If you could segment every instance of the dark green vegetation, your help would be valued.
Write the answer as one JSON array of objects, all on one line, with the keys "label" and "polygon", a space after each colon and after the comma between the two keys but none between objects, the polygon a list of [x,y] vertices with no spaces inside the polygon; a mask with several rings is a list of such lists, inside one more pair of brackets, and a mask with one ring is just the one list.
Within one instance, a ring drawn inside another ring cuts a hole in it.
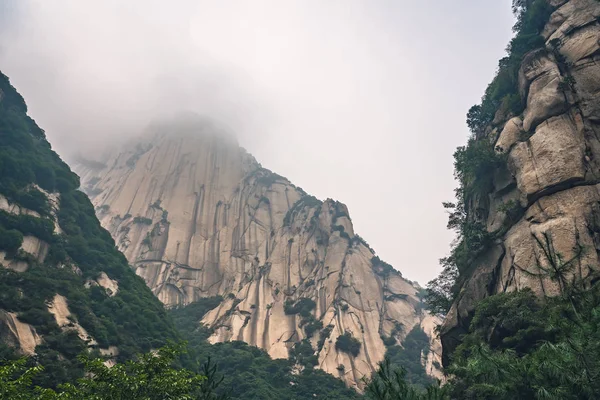
[{"label": "dark green vegetation", "polygon": [[387,347],[386,358],[390,361],[390,365],[396,367],[401,366],[405,372],[405,380],[416,387],[421,389],[433,384],[432,378],[427,375],[426,371],[421,362],[421,357],[427,355],[429,351],[429,338],[418,324],[410,331],[402,343],[402,346],[394,345]]},{"label": "dark green vegetation", "polygon": [[355,357],[360,353],[361,345],[360,341],[352,336],[351,332],[346,332],[342,335],[338,336],[335,345],[336,350],[337,350],[350,354]]},{"label": "dark green vegetation", "polygon": [[[600,393],[600,289],[597,277],[592,276],[582,280],[575,278],[574,270],[583,251],[596,251],[576,245],[573,258],[566,260],[560,254],[554,253],[549,234],[534,237],[540,251],[539,278],[554,282],[561,291],[557,296],[540,298],[529,290],[494,295],[479,302],[476,306],[467,332],[452,355],[446,371],[451,378],[438,397],[416,397],[411,388],[402,387],[403,377],[385,368],[376,379],[379,386],[370,391],[376,399],[399,398],[484,399],[597,399]],[[444,269],[440,276],[428,284],[427,302],[434,313],[445,314],[458,295],[463,284],[471,275],[475,259],[484,252],[493,241],[504,234],[505,227],[489,234],[481,221],[486,217],[476,215],[476,205],[489,194],[494,173],[505,167],[506,160],[495,152],[486,135],[497,111],[504,116],[519,115],[523,110],[525,100],[520,98],[517,82],[517,72],[525,53],[543,47],[544,43],[539,34],[553,9],[543,0],[514,0],[513,9],[517,16],[516,35],[508,47],[508,56],[501,60],[497,76],[487,89],[480,105],[472,107],[467,117],[467,123],[473,135],[466,146],[458,148],[455,154],[455,174],[460,186],[456,189],[457,202],[444,204],[450,211],[448,227],[457,231],[458,239],[449,256],[441,261]],[[506,213],[510,224],[522,212],[518,204],[508,202],[498,210]],[[388,388],[406,392],[401,397],[387,397],[379,391]],[[556,57],[560,67],[561,59]]]},{"label": "dark green vegetation", "polygon": [[[444,207],[449,211],[448,228],[457,231],[457,238],[449,256],[440,261],[444,268],[439,277],[429,282],[427,300],[433,313],[445,314],[458,294],[460,287],[471,274],[474,261],[495,239],[503,234],[506,227],[501,228],[498,232],[488,233],[484,225],[484,217],[475,215],[470,210],[492,190],[493,174],[506,166],[506,157],[494,151],[493,145],[485,135],[498,111],[501,115],[519,115],[524,109],[526,99],[521,99],[518,86],[518,72],[525,53],[544,47],[544,41],[540,34],[554,9],[544,0],[513,0],[513,10],[518,20],[513,28],[515,36],[507,47],[507,56],[500,60],[498,70],[491,84],[487,88],[480,104],[472,107],[467,114],[467,124],[472,134],[466,146],[458,147],[454,155],[455,176],[460,185],[456,190],[456,203],[444,203]],[[518,216],[520,210],[518,206],[509,210],[507,222]]]},{"label": "dark green vegetation", "polygon": [[379,364],[379,368],[373,379],[369,381],[366,390],[366,397],[373,400],[450,400],[448,387],[441,387],[438,385],[430,385],[424,390],[413,386],[407,383],[406,374],[406,370],[399,368],[394,368],[389,359],[387,357],[383,362]]},{"label": "dark green vegetation", "polygon": [[485,399],[492,400],[549,399],[564,400],[597,399],[600,392],[600,283],[590,287],[580,282],[563,285],[560,296],[541,299],[528,289],[517,292],[500,294],[489,297],[478,304],[468,332],[452,357],[452,362],[447,371],[451,377],[441,390],[437,385],[428,386],[425,393],[415,386],[407,384],[408,373],[404,370],[394,370],[387,359],[368,387],[368,396],[376,400],[409,399]]},{"label": "dark green vegetation", "polygon": [[453,364],[448,371],[455,376],[451,382],[452,394],[468,399],[596,399],[600,391],[600,287],[585,288],[580,284],[564,286],[561,296],[540,300],[529,290],[514,293],[500,294],[484,300],[478,305],[468,333],[453,355]]},{"label": "dark green vegetation", "polygon": [[398,270],[394,269],[391,265],[386,262],[382,260],[377,256],[373,256],[371,259],[372,269],[373,267],[374,272],[384,278],[385,278],[391,274],[395,274],[401,276],[402,275]]},{"label": "dark green vegetation", "polygon": [[152,225],[152,219],[144,217],[139,216],[135,216],[132,223],[137,224]]},{"label": "dark green vegetation", "polygon": [[226,400],[226,396],[217,396],[214,392],[222,380],[216,375],[212,364],[206,363],[202,369],[204,374],[200,375],[187,370],[173,367],[176,358],[181,351],[181,346],[170,345],[160,349],[153,354],[149,353],[138,356],[137,360],[109,367],[105,366],[102,359],[80,358],[87,374],[75,383],[64,384],[56,391],[49,388],[44,388],[33,384],[33,380],[44,368],[40,366],[27,368],[25,359],[17,360],[0,367],[0,398],[18,400],[51,400],[55,399],[76,400],[103,399],[154,400],[174,399],[183,400]]},{"label": "dark green vegetation", "polygon": [[305,195],[298,200],[287,212],[285,216],[283,222],[283,226],[290,227],[292,223],[295,216],[305,208],[321,207],[322,202],[315,197],[309,195]]},{"label": "dark green vegetation", "polygon": [[507,56],[500,60],[496,76],[487,88],[482,99],[481,104],[471,107],[467,115],[467,125],[474,134],[482,134],[488,125],[490,125],[497,111],[504,113],[510,112],[514,115],[519,115],[524,109],[526,99],[522,99],[519,93],[518,82],[518,72],[525,54],[532,50],[543,47],[545,42],[540,34],[548,20],[553,10],[546,0],[513,0],[513,11],[518,20],[512,30],[516,33],[507,48]]},{"label": "dark green vegetation", "polygon": [[[62,393],[60,398],[87,399],[149,399],[180,398],[215,399],[211,387],[221,394],[231,392],[232,399],[306,399],[316,396],[323,399],[358,399],[357,393],[332,376],[314,368],[316,358],[310,350],[301,373],[292,375],[293,360],[273,360],[264,351],[241,342],[211,345],[205,340],[211,332],[197,323],[207,311],[220,303],[220,298],[205,299],[188,307],[171,310],[170,317],[145,284],[129,267],[126,259],[116,248],[111,235],[100,226],[92,205],[84,193],[77,190],[79,180],[51,149],[41,129],[27,116],[25,103],[4,75],[0,75],[0,192],[12,202],[38,212],[41,216],[14,215],[0,210],[0,250],[6,250],[9,257],[27,261],[30,267],[22,273],[0,267],[0,309],[17,313],[19,320],[32,325],[45,341],[36,348],[36,357],[19,362],[13,348],[0,345],[0,398],[49,399],[57,398],[54,389]],[[91,361],[84,357],[100,357],[99,349],[113,345],[119,348],[118,362],[136,359],[136,355],[162,346],[170,339],[177,339],[182,335],[189,340],[189,352],[175,358],[174,348],[162,350],[159,357],[144,355],[133,362],[106,369],[99,359]],[[57,293],[67,299],[73,322],[79,323],[99,343],[93,346],[83,342],[74,331],[60,329],[47,307]],[[299,314],[308,333],[313,334],[323,327],[311,314],[316,305],[310,299],[301,299],[287,311]],[[41,264],[19,249],[25,235],[32,235],[49,243],[49,254]],[[86,282],[97,278],[102,271],[119,283],[118,293],[112,297],[101,287],[93,285],[86,288]],[[32,184],[50,192],[60,192],[60,206],[56,215],[63,233],[55,234],[50,205],[45,195]],[[211,357],[219,362],[222,375],[205,362]],[[149,218],[134,217],[134,223],[149,224]],[[85,370],[94,373],[96,377],[83,379]],[[187,370],[171,368],[173,362]],[[308,352],[298,345],[298,352]],[[222,385],[215,387],[222,377]]]},{"label": "dark green vegetation", "polygon": [[289,299],[284,303],[284,314],[291,315],[299,314],[301,318],[299,325],[304,328],[306,334],[309,339],[314,335],[314,333],[323,328],[323,323],[315,318],[312,314],[312,310],[316,307],[316,303],[312,299],[306,298],[301,298],[295,303]]},{"label": "dark green vegetation", "polygon": [[[38,212],[41,216],[15,215],[0,210],[0,249],[16,260],[27,261],[29,267],[26,272],[16,272],[0,267],[0,309],[17,313],[19,319],[32,325],[44,338],[44,343],[36,348],[36,362],[45,367],[44,371],[36,375],[35,382],[48,388],[83,376],[82,362],[75,357],[89,347],[72,331],[63,331],[48,310],[48,305],[57,293],[66,297],[72,316],[99,344],[93,348],[105,348],[111,345],[119,346],[119,360],[130,359],[134,354],[164,345],[167,339],[178,337],[161,304],[152,294],[143,281],[129,267],[126,259],[117,249],[109,233],[102,228],[95,216],[93,207],[85,194],[77,190],[79,179],[51,149],[42,130],[26,114],[27,108],[22,98],[10,84],[7,77],[0,74],[0,192],[12,202]],[[49,244],[49,252],[43,264],[18,248],[26,235],[34,236]],[[96,279],[102,271],[120,283],[118,293],[112,298],[99,286],[85,287],[85,281]],[[60,193],[60,205],[57,215],[63,234],[55,234],[49,201],[33,184],[47,191]],[[1,353],[6,357],[14,357],[10,349],[2,346]]]},{"label": "dark green vegetation", "polygon": [[[246,400],[255,399],[275,400],[284,399],[329,399],[333,400],[356,399],[360,397],[354,390],[346,388],[341,381],[322,371],[314,368],[314,350],[306,347],[306,342],[298,343],[292,352],[296,355],[290,360],[279,359],[274,360],[263,350],[238,341],[210,345],[205,339],[211,334],[208,329],[198,323],[205,313],[219,304],[220,298],[207,298],[182,308],[174,309],[170,311],[177,328],[188,342],[188,353],[182,359],[183,366],[196,372],[200,364],[209,357],[218,361],[219,370],[225,378],[216,393],[228,392],[232,399]],[[309,314],[313,307],[304,300],[295,311],[305,314],[307,309]],[[292,368],[295,360],[304,365],[304,369],[299,374],[292,374]]]}]

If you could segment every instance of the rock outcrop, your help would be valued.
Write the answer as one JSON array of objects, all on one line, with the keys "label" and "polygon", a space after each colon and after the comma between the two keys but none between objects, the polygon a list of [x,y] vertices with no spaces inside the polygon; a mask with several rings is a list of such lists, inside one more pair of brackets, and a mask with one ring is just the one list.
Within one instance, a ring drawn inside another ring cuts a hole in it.
[{"label": "rock outcrop", "polygon": [[466,280],[443,325],[441,334],[445,362],[466,331],[476,303],[489,295],[528,287],[541,296],[559,294],[563,281],[550,279],[547,272],[555,268],[568,267],[567,280],[592,281],[600,267],[600,38],[600,2],[593,0],[549,1],[555,9],[543,31],[546,46],[524,55],[519,74],[519,90],[527,105],[522,115],[515,116],[499,111],[483,137],[477,139],[494,141],[497,152],[506,154],[508,167],[493,176],[493,191],[467,205],[469,216],[478,215],[490,233],[501,233],[497,240],[476,260],[470,277]]},{"label": "rock outcrop", "polygon": [[[0,73],[0,329],[0,346],[5,354],[10,351],[23,355],[35,356],[35,361],[50,366],[40,373],[40,378],[57,385],[76,378],[79,372],[72,363],[78,353],[86,349],[100,350],[108,363],[129,359],[137,353],[153,349],[178,336],[163,306],[134,274],[123,255],[118,252],[110,235],[101,227],[88,198],[78,190],[80,180],[52,150],[43,132],[27,114],[26,104],[4,74]],[[64,365],[54,361],[65,360]]]},{"label": "rock outcrop", "polygon": [[[82,179],[82,186],[92,200],[102,225],[111,232],[120,249],[159,299],[168,307],[192,303],[202,297],[220,295],[225,300],[201,320],[215,331],[210,342],[239,340],[264,348],[274,358],[287,358],[296,344],[305,340],[311,343],[318,367],[357,386],[363,376],[370,376],[386,351],[385,338],[399,344],[414,326],[421,325],[431,338],[432,350],[423,362],[431,374],[439,377],[439,343],[432,332],[433,318],[423,311],[418,287],[378,258],[366,242],[355,233],[346,206],[334,200],[319,201],[280,176],[262,167],[229,136],[210,123],[193,119],[158,126],[128,149],[106,159],[93,162],[80,162],[75,167]],[[356,356],[336,347],[337,338],[348,333],[360,342],[360,351]]]},{"label": "rock outcrop", "polygon": [[3,342],[8,345],[19,350],[21,354],[28,356],[34,355],[36,346],[40,345],[42,341],[35,328],[28,324],[21,322],[15,313],[0,310],[0,336]]}]

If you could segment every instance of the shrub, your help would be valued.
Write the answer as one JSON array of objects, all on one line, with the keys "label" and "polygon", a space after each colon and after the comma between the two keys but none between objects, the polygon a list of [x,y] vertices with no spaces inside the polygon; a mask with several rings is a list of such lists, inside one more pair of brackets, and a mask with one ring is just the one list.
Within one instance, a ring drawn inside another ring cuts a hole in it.
[{"label": "shrub", "polygon": [[355,357],[360,353],[361,343],[358,339],[354,338],[350,332],[347,332],[342,335],[338,336],[335,346],[336,350],[342,351]]},{"label": "shrub", "polygon": [[20,247],[23,241],[23,237],[22,233],[17,230],[13,229],[6,230],[0,226],[0,249],[4,250],[8,253],[15,253]]},{"label": "shrub", "polygon": [[152,219],[144,217],[138,216],[137,216],[133,219],[133,223],[136,224],[152,225]]},{"label": "shrub", "polygon": [[316,303],[312,299],[306,298],[301,298],[294,304],[293,300],[287,299],[284,305],[284,312],[288,315],[299,314],[303,317],[307,318],[311,315],[311,311],[316,307]]}]

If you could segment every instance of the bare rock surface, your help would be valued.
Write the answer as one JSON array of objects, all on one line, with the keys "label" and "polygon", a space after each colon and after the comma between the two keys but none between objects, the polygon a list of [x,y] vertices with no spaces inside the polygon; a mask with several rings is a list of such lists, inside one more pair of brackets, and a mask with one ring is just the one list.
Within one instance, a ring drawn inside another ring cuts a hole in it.
[{"label": "bare rock surface", "polygon": [[[354,231],[347,207],[334,200],[319,201],[282,177],[264,168],[232,139],[208,122],[162,127],[144,137],[126,149],[100,162],[81,162],[75,167],[104,227],[111,232],[119,248],[159,299],[168,307],[189,304],[203,297],[221,295],[224,301],[201,321],[215,330],[210,342],[241,340],[264,349],[274,358],[287,358],[294,344],[306,339],[310,342],[318,359],[318,367],[358,387],[363,376],[371,376],[387,350],[381,338],[393,336],[399,345],[414,326],[424,324],[434,349],[422,361],[431,375],[439,376],[440,346],[431,328],[433,319],[422,308],[417,286],[377,259],[373,250]],[[362,344],[357,357],[335,349],[336,338],[348,332]],[[289,308],[308,298],[313,303],[309,317],[291,312]]]},{"label": "bare rock surface", "polygon": [[[599,246],[600,240],[600,163],[600,64],[598,59],[600,3],[594,0],[557,0],[549,2],[556,8],[542,34],[547,39],[545,47],[531,52],[524,57],[519,74],[520,94],[527,99],[521,127],[519,117],[505,115],[504,121],[496,115],[495,123],[503,127],[496,143],[496,151],[508,155],[507,171],[494,175],[493,189],[477,211],[482,216],[488,231],[497,234],[497,240],[478,258],[442,326],[441,333],[445,362],[466,331],[475,306],[482,298],[498,293],[529,287],[541,297],[560,294],[562,283],[548,278],[547,272],[558,259],[553,255],[559,254],[562,262],[571,262],[568,279],[579,279],[585,282],[600,270]],[[508,219],[505,210],[507,204],[520,211]]]}]

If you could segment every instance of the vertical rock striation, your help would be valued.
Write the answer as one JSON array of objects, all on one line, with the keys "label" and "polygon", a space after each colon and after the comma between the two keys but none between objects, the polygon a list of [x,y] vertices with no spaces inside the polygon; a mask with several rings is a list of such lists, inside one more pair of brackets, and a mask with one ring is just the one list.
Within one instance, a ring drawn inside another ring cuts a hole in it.
[{"label": "vertical rock striation", "polygon": [[487,195],[472,199],[467,205],[467,214],[479,220],[497,238],[475,261],[443,325],[441,334],[445,362],[466,331],[476,303],[487,296],[528,287],[541,296],[559,294],[562,282],[548,278],[546,271],[569,262],[569,279],[591,280],[599,269],[600,229],[600,2],[593,0],[550,1],[554,9],[542,32],[545,45],[523,56],[518,78],[520,94],[526,105],[522,115],[514,115],[499,109],[492,123],[478,139],[493,141],[497,153],[507,156],[506,167],[496,171],[493,177],[493,188]]},{"label": "vertical rock striation", "polygon": [[[318,366],[353,385],[359,385],[362,377],[371,375],[386,351],[383,337],[399,343],[414,326],[420,324],[430,336],[433,349],[423,361],[430,373],[438,376],[439,345],[431,330],[435,319],[423,311],[418,287],[377,257],[365,241],[356,235],[346,206],[333,200],[319,201],[277,174],[263,168],[231,138],[206,121],[188,120],[159,126],[130,148],[100,163],[82,161],[75,167],[82,178],[82,185],[92,200],[102,225],[111,232],[120,249],[159,299],[167,306],[188,304],[203,297],[221,295],[224,301],[201,321],[213,329],[212,342],[240,340],[265,349],[273,358],[287,358],[297,342],[308,341],[312,346]],[[358,356],[336,349],[337,337],[348,332],[361,343]]]}]

